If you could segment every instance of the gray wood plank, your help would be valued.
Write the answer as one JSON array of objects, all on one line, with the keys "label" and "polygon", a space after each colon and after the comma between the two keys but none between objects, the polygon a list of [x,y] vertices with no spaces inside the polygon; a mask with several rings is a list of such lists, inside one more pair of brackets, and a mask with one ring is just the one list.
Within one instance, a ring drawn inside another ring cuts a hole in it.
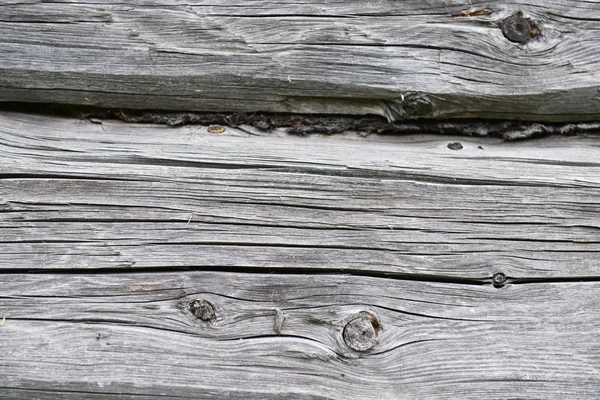
[{"label": "gray wood plank", "polygon": [[460,139],[464,147],[460,152],[448,148],[448,143],[457,139],[424,136],[396,137],[389,136],[291,137],[280,133],[260,138],[232,128],[217,136],[202,127],[173,128],[106,121],[99,125],[85,121],[2,112],[0,116],[0,270],[56,270],[146,268],[189,268],[210,270],[343,271],[373,275],[394,274],[422,279],[463,279],[489,283],[494,274],[503,273],[512,281],[536,279],[599,278],[598,257],[600,250],[600,153],[597,136],[557,138],[514,144],[480,138]]},{"label": "gray wood plank", "polygon": [[[392,120],[425,117],[486,117],[556,121],[600,119],[600,56],[600,9],[595,1],[479,1],[463,0],[441,1],[305,1],[301,2],[233,1],[125,0],[63,1],[13,0],[0,4],[0,101],[46,102],[116,107],[212,111],[261,111],[315,113],[377,114]],[[533,33],[526,43],[513,43],[503,34],[503,21],[520,12]]]},{"label": "gray wood plank", "polygon": [[[493,286],[418,282],[344,275],[298,275],[179,272],[173,273],[77,274],[3,274],[0,317],[7,317],[0,329],[0,389],[5,399],[92,398],[192,398],[431,399],[446,398],[477,399],[591,399],[600,396],[599,283],[590,282],[514,284],[496,290]],[[352,350],[343,339],[348,323],[367,312],[375,331],[373,346],[364,352]],[[215,309],[215,318],[204,321],[192,315],[189,305],[196,300],[209,301]],[[282,316],[279,330],[276,326],[278,313]]]}]

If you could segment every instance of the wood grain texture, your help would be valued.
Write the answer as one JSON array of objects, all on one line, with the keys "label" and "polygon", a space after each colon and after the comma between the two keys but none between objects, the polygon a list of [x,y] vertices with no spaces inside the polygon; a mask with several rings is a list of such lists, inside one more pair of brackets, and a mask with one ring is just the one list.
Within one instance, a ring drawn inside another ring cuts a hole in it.
[{"label": "wood grain texture", "polygon": [[[3,274],[0,310],[7,318],[0,331],[0,388],[3,398],[19,399],[80,398],[172,398],[349,399],[429,399],[450,398],[473,399],[592,399],[600,396],[599,282],[513,284],[497,290],[493,286],[418,282],[343,275],[311,275],[245,274],[210,272],[179,272],[175,273],[76,274]],[[374,346],[366,352],[355,352],[345,345],[342,332],[349,319],[361,312],[368,312],[381,324]],[[216,319],[207,323],[192,316],[187,305],[196,298],[212,302],[216,310]],[[285,317],[279,335],[274,328],[278,311]]]},{"label": "wood grain texture", "polygon": [[[171,127],[106,120],[83,120],[0,112],[0,398],[5,399],[207,399],[218,398],[245,399],[593,399],[600,396],[600,278],[597,259],[600,252],[600,145],[597,136],[551,137],[541,141],[503,142],[499,139],[345,134],[334,136],[290,136],[281,129],[266,135],[246,126],[211,135],[205,126]],[[364,330],[345,335],[357,317],[367,324]],[[501,286],[491,284],[499,272],[508,278]]]},{"label": "wood grain texture", "polygon": [[[556,121],[600,119],[600,9],[596,1],[575,0],[535,1],[474,1],[470,0],[432,1],[334,1],[272,2],[264,0],[243,1],[115,0],[58,1],[12,0],[0,4],[0,101],[44,102],[132,108],[213,111],[259,111],[316,113],[377,114],[392,120],[419,117],[485,117]],[[506,40],[501,28],[502,21],[519,11],[534,24],[536,36],[523,45]],[[433,108],[418,110],[417,98],[429,103]]]},{"label": "wood grain texture", "polygon": [[190,268],[210,270],[343,271],[373,275],[390,274],[430,280],[456,279],[490,283],[494,273],[504,273],[510,280],[599,278],[598,257],[600,250],[600,152],[597,137],[550,138],[526,143],[505,143],[489,139],[460,139],[464,148],[457,152],[446,145],[455,139],[423,136],[317,137],[255,136],[230,128],[220,135],[209,134],[204,127],[173,128],[106,121],[99,125],[84,121],[8,113],[0,114],[0,244],[0,269],[7,271],[145,268]]}]

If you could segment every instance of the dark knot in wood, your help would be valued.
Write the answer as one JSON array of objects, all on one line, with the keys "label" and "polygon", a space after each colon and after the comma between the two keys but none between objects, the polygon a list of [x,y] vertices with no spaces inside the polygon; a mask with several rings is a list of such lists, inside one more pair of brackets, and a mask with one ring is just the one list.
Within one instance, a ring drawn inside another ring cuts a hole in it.
[{"label": "dark knot in wood", "polygon": [[427,99],[421,96],[415,95],[410,95],[405,98],[404,105],[404,110],[405,116],[410,118],[421,117],[425,116],[429,114],[433,111],[433,106],[431,102]]},{"label": "dark knot in wood", "polygon": [[505,274],[501,273],[497,273],[493,275],[492,279],[494,286],[500,287],[498,286],[503,286],[506,281],[507,278],[506,278]]},{"label": "dark knot in wood", "polygon": [[213,321],[216,317],[214,306],[209,302],[205,300],[194,300],[188,304],[191,312],[199,319],[206,322]]},{"label": "dark knot in wood", "polygon": [[344,341],[348,347],[356,351],[363,352],[372,348],[376,341],[376,339],[381,328],[380,324],[376,318],[368,313],[363,312],[346,324],[343,333],[343,337]]},{"label": "dark knot in wood", "polygon": [[505,19],[501,23],[501,28],[504,35],[509,41],[519,43],[524,43],[528,41],[533,35],[534,30],[529,20],[525,19],[522,14],[522,13],[518,12],[513,15]]}]

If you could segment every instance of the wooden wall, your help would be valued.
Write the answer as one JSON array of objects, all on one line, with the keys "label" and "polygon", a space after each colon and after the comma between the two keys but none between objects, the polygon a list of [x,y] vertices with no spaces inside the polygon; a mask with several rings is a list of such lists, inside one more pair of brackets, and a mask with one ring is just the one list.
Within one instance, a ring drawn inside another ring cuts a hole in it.
[{"label": "wooden wall", "polygon": [[89,121],[3,112],[0,118],[0,397],[9,399],[206,398],[263,399],[592,399],[600,396],[600,291],[598,262],[600,250],[600,171],[597,136],[557,137],[537,141],[504,143],[497,139],[414,136],[357,135],[292,137],[279,130],[268,135],[229,128],[217,135],[198,125],[176,128],[109,121]]},{"label": "wooden wall", "polygon": [[257,111],[315,113],[372,114],[394,119],[461,117],[511,118],[544,121],[598,120],[600,113],[600,10],[597,1],[558,0],[552,1],[407,0],[403,1],[326,0],[295,2],[248,1],[114,0],[59,1],[11,0],[0,3],[0,101],[44,102],[128,108],[209,111]]},{"label": "wooden wall", "polygon": [[[592,0],[512,1],[446,0],[306,0],[302,2],[173,0],[5,0],[0,5],[0,399],[148,399],[600,399],[600,105],[600,2]],[[272,118],[303,118],[309,126],[316,114],[341,114],[362,132],[328,127],[329,119],[320,120],[324,131],[343,134],[295,136],[273,124],[271,133],[246,119],[217,126],[193,125],[178,127],[107,120],[109,114],[130,121],[165,121],[167,110],[221,113],[302,113],[302,117],[280,114]],[[26,107],[41,103],[72,107],[74,114],[93,106],[111,109],[105,114],[84,119],[10,112],[8,102]],[[429,127],[443,118],[464,118],[451,128],[460,134],[518,139],[554,132],[566,135],[510,144],[491,137],[432,136]],[[394,129],[359,129],[366,123],[386,124],[395,121]],[[422,134],[403,136],[381,133],[413,130]],[[137,120],[131,110],[156,111]],[[516,130],[510,120],[543,122],[525,123]],[[383,118],[349,119],[353,115]]]}]

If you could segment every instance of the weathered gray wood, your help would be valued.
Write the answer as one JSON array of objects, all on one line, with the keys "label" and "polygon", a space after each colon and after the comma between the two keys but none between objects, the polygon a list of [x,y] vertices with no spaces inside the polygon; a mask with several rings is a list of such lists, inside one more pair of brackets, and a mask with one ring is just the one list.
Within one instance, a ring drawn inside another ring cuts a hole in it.
[{"label": "weathered gray wood", "polygon": [[[177,128],[107,121],[90,121],[2,112],[0,122],[0,397],[8,399],[152,398],[313,399],[482,399],[591,399],[600,396],[600,296],[598,258],[600,251],[600,148],[597,136],[555,137],[540,141],[509,143],[487,138],[357,135],[293,137],[280,130],[266,136],[248,127],[228,128],[218,136],[197,125]],[[501,288],[490,284],[498,272],[509,277]],[[450,150],[449,142],[461,141],[463,150]],[[366,330],[346,334],[352,326]]]},{"label": "weathered gray wood", "polygon": [[[596,1],[473,1],[469,0],[433,1],[366,1],[362,0],[285,2],[256,1],[183,1],[173,0],[68,1],[10,0],[0,4],[0,101],[55,102],[113,107],[206,110],[365,114],[377,114],[392,119],[420,117],[484,117],[541,120],[585,120],[600,119],[600,9]],[[524,44],[510,42],[502,33],[501,21],[518,12],[531,21],[536,35]],[[415,98],[430,103],[432,110],[418,109]]]},{"label": "weathered gray wood", "polygon": [[[599,282],[509,285],[498,290],[491,286],[417,282],[343,275],[311,276],[183,272],[173,273],[3,275],[0,311],[7,318],[0,331],[0,385],[4,398],[51,398],[75,392],[72,396],[96,395],[135,398],[142,396],[178,398],[226,398],[428,399],[449,398],[474,399],[591,399],[600,396]],[[348,321],[360,312],[368,312],[380,325],[374,346],[366,352],[355,352],[345,345],[342,332]],[[198,298],[213,303],[217,318],[209,322],[195,318],[187,305]],[[284,318],[278,335],[274,323],[279,312]]]},{"label": "weathered gray wood", "polygon": [[598,257],[600,250],[600,154],[597,137],[551,138],[541,141],[511,144],[489,139],[461,139],[464,150],[450,150],[446,145],[455,139],[423,136],[361,138],[253,136],[230,127],[221,135],[210,134],[202,127],[173,128],[106,121],[101,125],[83,121],[8,113],[0,114],[0,270],[24,270],[154,268],[245,269],[347,271],[371,274],[390,273],[430,279],[458,278],[490,283],[494,273],[504,273],[512,280],[542,278],[599,278]]}]

